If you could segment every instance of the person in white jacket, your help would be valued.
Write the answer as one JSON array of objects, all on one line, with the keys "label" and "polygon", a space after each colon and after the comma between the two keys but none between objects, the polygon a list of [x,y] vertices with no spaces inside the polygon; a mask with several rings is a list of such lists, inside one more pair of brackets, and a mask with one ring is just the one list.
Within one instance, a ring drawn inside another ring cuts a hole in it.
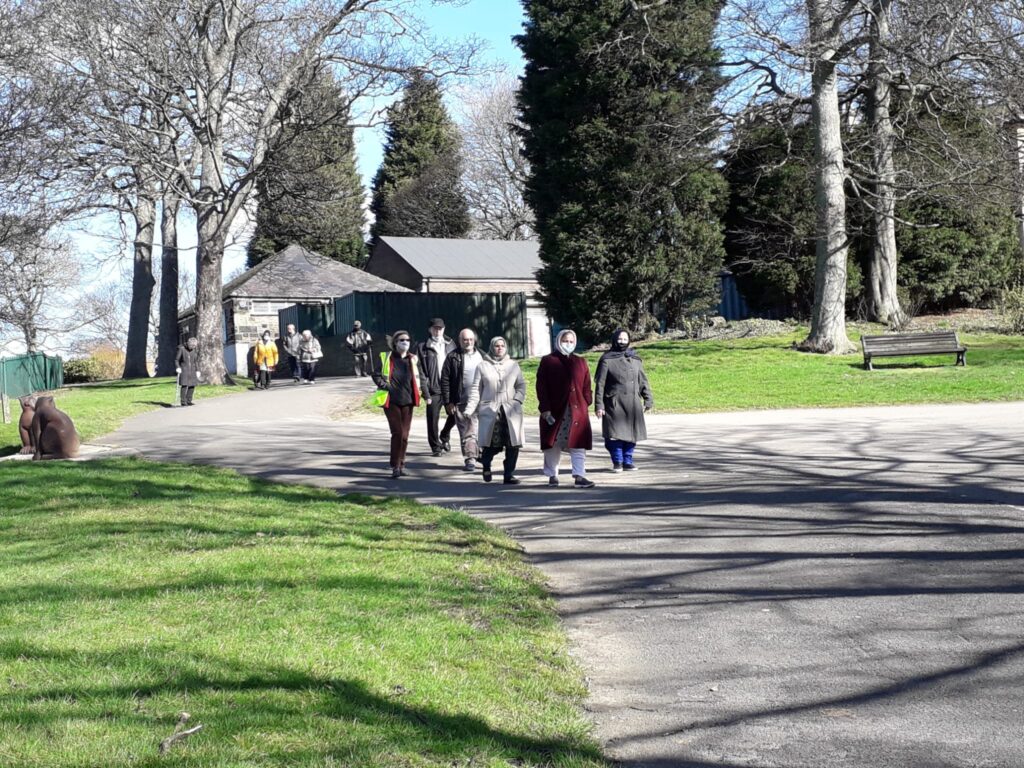
[{"label": "person in white jacket", "polygon": [[503,337],[495,337],[490,341],[489,353],[477,368],[466,408],[467,415],[478,414],[478,435],[484,481],[492,481],[492,461],[497,454],[504,451],[503,472],[504,484],[517,485],[520,481],[514,474],[524,434],[523,421],[523,405],[526,394],[525,380],[517,362],[508,356],[507,343]]}]

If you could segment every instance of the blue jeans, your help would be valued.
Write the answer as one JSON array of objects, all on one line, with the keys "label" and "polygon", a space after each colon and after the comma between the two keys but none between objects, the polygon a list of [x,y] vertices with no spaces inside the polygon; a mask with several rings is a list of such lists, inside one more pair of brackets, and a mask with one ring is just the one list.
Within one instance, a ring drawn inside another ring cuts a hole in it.
[{"label": "blue jeans", "polygon": [[633,452],[635,448],[635,443],[618,440],[606,439],[605,444],[606,448],[609,452],[613,463],[627,466],[633,464]]}]

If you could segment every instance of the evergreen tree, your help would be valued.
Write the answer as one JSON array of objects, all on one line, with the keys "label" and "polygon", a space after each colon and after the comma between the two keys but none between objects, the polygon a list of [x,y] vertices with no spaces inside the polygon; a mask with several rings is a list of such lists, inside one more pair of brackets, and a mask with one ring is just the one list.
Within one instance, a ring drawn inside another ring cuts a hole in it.
[{"label": "evergreen tree", "polygon": [[364,190],[356,165],[353,129],[350,123],[350,101],[330,76],[320,75],[292,99],[290,107],[283,115],[284,125],[257,184],[256,228],[248,247],[247,264],[249,269],[293,242],[324,256],[357,266],[365,262],[366,246],[363,238],[364,214]]},{"label": "evergreen tree", "polygon": [[460,238],[468,233],[471,225],[466,198],[461,185],[462,158],[457,128],[445,109],[437,82],[421,72],[416,72],[407,85],[399,102],[389,110],[383,161],[373,181],[371,209],[375,217],[372,233],[375,238],[384,235],[419,237],[437,237]]},{"label": "evergreen tree", "polygon": [[654,325],[656,315],[672,324],[686,315],[709,310],[717,300],[716,288],[723,252],[719,213],[725,198],[724,182],[713,168],[707,148],[708,124],[704,117],[720,81],[711,40],[721,0],[677,0],[671,3],[639,5],[628,0],[526,0],[526,31],[516,39],[527,61],[520,94],[525,152],[531,168],[525,193],[536,217],[543,266],[538,275],[545,304],[556,319],[592,337],[620,326],[642,331]]}]

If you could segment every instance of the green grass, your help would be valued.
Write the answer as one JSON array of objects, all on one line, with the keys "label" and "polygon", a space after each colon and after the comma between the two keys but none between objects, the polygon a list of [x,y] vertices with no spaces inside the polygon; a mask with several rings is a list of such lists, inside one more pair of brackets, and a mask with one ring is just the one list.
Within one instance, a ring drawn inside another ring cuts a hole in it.
[{"label": "green grass", "polygon": [[[168,407],[174,402],[176,387],[174,378],[106,382],[59,390],[55,394],[57,406],[71,416],[83,440],[89,440],[117,429],[126,418],[161,407]],[[11,399],[11,424],[0,423],[0,456],[16,452],[21,448],[17,425],[22,410],[16,400]],[[198,386],[195,391],[196,400],[244,391],[245,386]]]},{"label": "green grass", "polygon": [[[4,500],[0,518],[0,764],[8,768],[67,766],[525,766],[604,766],[578,708],[585,693],[537,571],[525,565],[515,545],[500,532],[464,514],[400,500],[338,497],[326,491],[267,483],[215,469],[115,460],[83,463],[7,463],[0,471]],[[157,749],[184,710],[205,729],[160,757]]]},{"label": "green grass", "polygon": [[[1024,337],[993,335],[961,335],[961,341],[968,346],[967,367],[955,367],[955,355],[918,358],[895,358],[876,363],[874,372],[863,370],[863,355],[834,356],[803,354],[792,349],[793,343],[807,336],[806,330],[792,335],[723,341],[657,342],[638,347],[651,382],[657,411],[682,413],[736,410],[1024,400]],[[537,360],[522,362],[528,390],[527,410],[536,413],[535,383]],[[600,354],[587,354],[593,372]]]}]

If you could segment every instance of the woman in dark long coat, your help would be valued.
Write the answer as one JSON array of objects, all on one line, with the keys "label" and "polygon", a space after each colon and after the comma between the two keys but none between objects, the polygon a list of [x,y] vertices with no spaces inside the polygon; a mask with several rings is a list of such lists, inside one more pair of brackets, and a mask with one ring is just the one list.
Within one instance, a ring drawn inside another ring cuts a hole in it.
[{"label": "woman in dark long coat", "polygon": [[612,348],[600,358],[595,375],[595,414],[602,419],[602,434],[611,458],[614,472],[637,469],[632,458],[636,443],[647,438],[644,414],[653,408],[653,399],[648,380],[641,359],[630,346],[629,332],[619,329],[613,335]]},{"label": "woman in dark long coat", "polygon": [[182,406],[193,406],[194,391],[199,381],[198,348],[198,340],[194,337],[190,337],[184,345],[179,346],[176,356],[176,370],[180,392],[180,402]]},{"label": "woman in dark long coat", "polygon": [[569,451],[575,486],[587,488],[595,484],[585,476],[585,453],[592,448],[592,433],[589,418],[589,407],[592,402],[591,378],[587,362],[574,352],[576,345],[576,334],[567,328],[558,335],[554,352],[542,358],[538,368],[536,386],[540,412],[540,439],[544,457],[544,473],[549,479],[549,485],[558,486],[558,470],[562,452]]}]

